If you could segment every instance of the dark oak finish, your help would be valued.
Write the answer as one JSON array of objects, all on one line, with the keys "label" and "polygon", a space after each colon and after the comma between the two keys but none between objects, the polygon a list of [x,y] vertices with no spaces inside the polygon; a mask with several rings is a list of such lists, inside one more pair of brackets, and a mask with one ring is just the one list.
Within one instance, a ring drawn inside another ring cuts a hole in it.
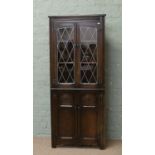
[{"label": "dark oak finish", "polygon": [[87,15],[83,16],[55,16],[49,17],[50,35],[50,73],[51,107],[51,119],[52,147],[61,146],[98,146],[102,149],[104,149],[106,144],[106,105],[104,101],[105,92],[104,71],[104,27],[104,23],[105,15]]}]

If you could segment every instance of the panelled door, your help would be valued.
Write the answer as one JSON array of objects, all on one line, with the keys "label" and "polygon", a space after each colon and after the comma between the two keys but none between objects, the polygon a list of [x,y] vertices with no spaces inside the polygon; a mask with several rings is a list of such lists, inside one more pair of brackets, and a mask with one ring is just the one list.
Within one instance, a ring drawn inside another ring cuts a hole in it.
[{"label": "panelled door", "polygon": [[98,114],[99,116],[98,109],[98,104],[97,97],[97,93],[93,92],[95,93],[80,93],[79,105],[78,112],[78,122],[79,138],[78,140],[79,144],[84,145],[96,145],[98,141],[97,137],[98,135],[98,123],[99,119]]},{"label": "panelled door", "polygon": [[58,131],[57,129],[58,135],[58,143],[61,144],[61,143],[69,145],[74,145],[76,143],[77,133],[77,115],[76,104],[75,97],[74,93],[59,93],[58,97],[58,101],[57,114],[58,114],[57,119]]}]

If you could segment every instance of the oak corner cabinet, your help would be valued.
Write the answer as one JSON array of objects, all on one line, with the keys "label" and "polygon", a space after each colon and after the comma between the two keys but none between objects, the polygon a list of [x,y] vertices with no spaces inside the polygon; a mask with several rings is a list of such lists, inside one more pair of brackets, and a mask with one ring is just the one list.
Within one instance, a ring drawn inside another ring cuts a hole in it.
[{"label": "oak corner cabinet", "polygon": [[75,16],[49,16],[50,36],[50,76],[51,106],[51,119],[52,147],[63,146],[92,146],[98,146],[102,149],[106,148],[105,147],[106,135],[106,123],[105,119],[106,113],[106,105],[104,101],[105,88],[104,75],[104,68],[105,64],[104,55],[105,51],[104,50],[104,28],[105,14],[103,15],[97,15]]}]

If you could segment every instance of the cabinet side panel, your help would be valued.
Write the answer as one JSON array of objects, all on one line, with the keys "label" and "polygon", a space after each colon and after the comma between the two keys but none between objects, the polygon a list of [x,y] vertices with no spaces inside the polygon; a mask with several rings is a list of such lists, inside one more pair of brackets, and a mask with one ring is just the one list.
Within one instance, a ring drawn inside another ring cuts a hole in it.
[{"label": "cabinet side panel", "polygon": [[99,116],[100,114],[99,118],[100,116],[99,125],[99,144],[101,149],[104,149],[106,144],[106,105],[104,99],[104,94],[100,94],[99,97]]},{"label": "cabinet side panel", "polygon": [[54,22],[52,18],[49,20],[50,32],[49,30],[50,35],[49,33],[50,39],[49,41],[50,45],[50,86],[51,88],[56,86],[56,40],[54,28]]},{"label": "cabinet side panel", "polygon": [[51,131],[52,143],[52,147],[56,147],[56,143],[57,133],[57,97],[56,93],[52,93],[51,91],[51,118],[52,116],[51,121]]}]

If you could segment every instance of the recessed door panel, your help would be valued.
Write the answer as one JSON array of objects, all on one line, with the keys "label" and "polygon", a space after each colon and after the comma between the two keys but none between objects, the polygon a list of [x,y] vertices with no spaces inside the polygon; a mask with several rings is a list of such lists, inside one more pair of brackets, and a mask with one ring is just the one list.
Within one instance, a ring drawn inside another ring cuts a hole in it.
[{"label": "recessed door panel", "polygon": [[91,108],[83,108],[82,107],[81,112],[80,118],[81,116],[80,123],[80,137],[83,139],[96,138],[97,134],[97,114],[96,110],[95,110]]},{"label": "recessed door panel", "polygon": [[94,93],[85,93],[81,95],[81,97],[79,105],[79,113],[78,111],[79,117],[79,129],[80,143],[84,145],[96,145],[97,143],[97,138],[98,124],[97,126],[98,120],[97,102],[97,95]]},{"label": "recessed door panel", "polygon": [[59,113],[58,118],[59,116],[58,123],[58,131],[59,137],[63,139],[64,138],[68,139],[72,139],[74,137],[75,133],[75,123],[74,125],[75,121],[74,110],[71,108],[63,108],[65,107],[59,109]]},{"label": "recessed door panel", "polygon": [[61,107],[64,105],[65,105],[68,106],[66,105],[70,106],[74,104],[74,98],[72,94],[66,93],[64,93],[60,95],[59,98],[59,103]]},{"label": "recessed door panel", "polygon": [[96,94],[92,93],[86,93],[88,94],[81,95],[81,102],[82,106],[94,106],[94,108],[97,104],[97,99]]},{"label": "recessed door panel", "polygon": [[77,121],[75,103],[74,93],[63,93],[61,92],[58,97],[58,134],[59,142],[64,141],[73,141],[71,140],[75,139],[76,131],[76,125]]}]

